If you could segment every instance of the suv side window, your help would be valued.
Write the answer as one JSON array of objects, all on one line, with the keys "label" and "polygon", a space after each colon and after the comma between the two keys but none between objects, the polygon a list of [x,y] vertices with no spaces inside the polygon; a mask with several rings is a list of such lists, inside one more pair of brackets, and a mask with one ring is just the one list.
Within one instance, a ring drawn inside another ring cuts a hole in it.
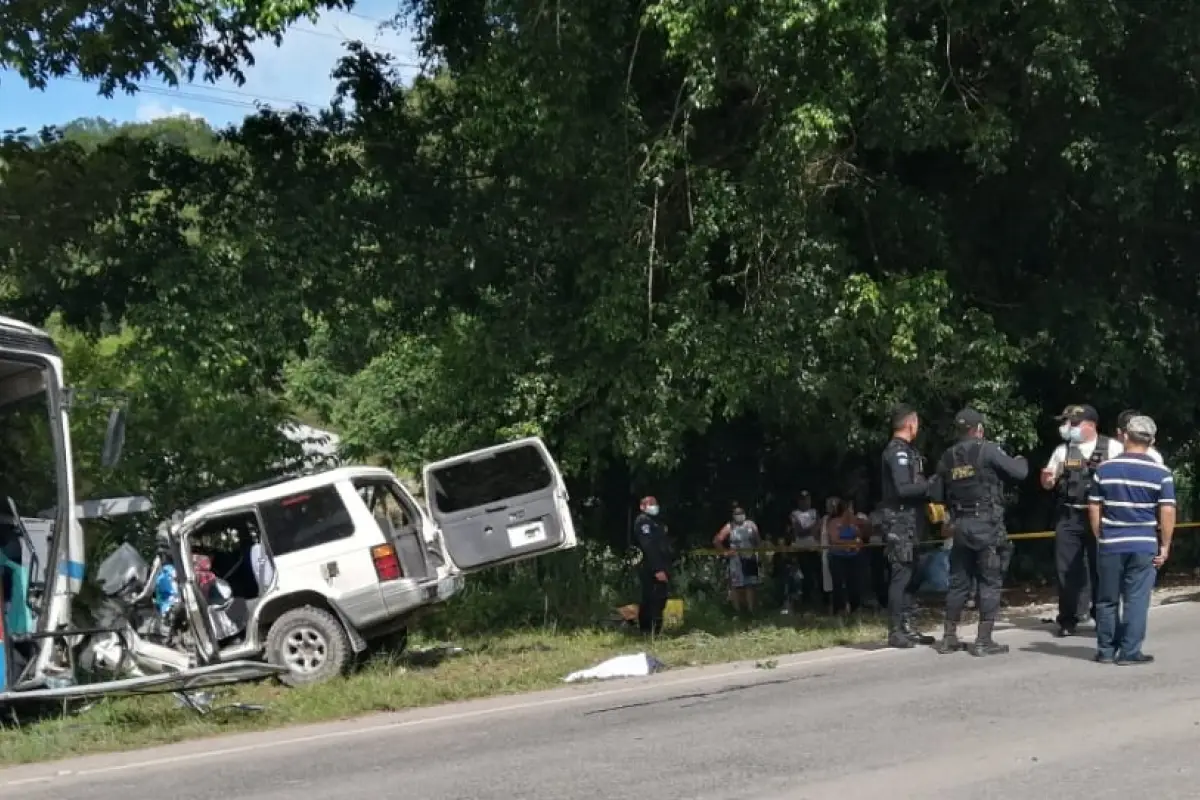
[{"label": "suv side window", "polygon": [[354,484],[358,494],[386,535],[417,529],[417,520],[414,511],[404,502],[394,486],[386,481],[372,478],[355,480]]},{"label": "suv side window", "polygon": [[349,512],[335,488],[331,486],[323,486],[262,504],[260,509],[269,548],[275,557],[348,538],[354,534],[355,528]]}]

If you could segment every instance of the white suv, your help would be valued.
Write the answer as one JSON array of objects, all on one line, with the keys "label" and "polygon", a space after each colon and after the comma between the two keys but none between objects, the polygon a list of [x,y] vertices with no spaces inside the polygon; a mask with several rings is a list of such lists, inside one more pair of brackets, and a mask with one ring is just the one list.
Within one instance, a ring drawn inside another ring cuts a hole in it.
[{"label": "white suv", "polygon": [[[168,647],[185,660],[165,670],[183,672],[260,658],[287,670],[280,678],[291,686],[322,681],[344,672],[373,643],[404,634],[415,613],[450,598],[462,588],[464,575],[491,567],[574,547],[577,541],[561,471],[540,439],[528,438],[432,463],[422,471],[428,508],[417,502],[390,470],[366,466],[342,467],[306,476],[279,479],[206,500],[176,516],[166,536],[167,560],[177,567],[179,626],[145,648]],[[142,598],[149,599],[161,569],[147,576]]]}]

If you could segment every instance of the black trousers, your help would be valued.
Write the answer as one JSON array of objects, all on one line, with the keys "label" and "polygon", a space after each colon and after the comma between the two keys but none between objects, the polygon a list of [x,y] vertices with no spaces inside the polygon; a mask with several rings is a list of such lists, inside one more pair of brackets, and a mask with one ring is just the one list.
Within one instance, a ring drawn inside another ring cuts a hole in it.
[{"label": "black trousers", "polygon": [[1004,527],[995,521],[977,518],[961,518],[954,521],[954,538],[950,555],[950,579],[946,602],[946,623],[958,624],[973,588],[977,593],[977,603],[981,622],[994,622],[998,615],[1004,578],[1008,560],[1006,557],[1009,545]]},{"label": "black trousers", "polygon": [[874,595],[880,608],[886,607],[888,602],[889,586],[889,567],[887,558],[883,549],[874,546],[867,553],[870,590]]},{"label": "black trousers", "polygon": [[920,522],[914,509],[901,511],[886,511],[883,520],[886,556],[891,570],[888,591],[888,608],[889,634],[895,634],[907,630],[909,620],[914,610],[916,593],[920,585],[919,563],[917,557],[917,542]]},{"label": "black trousers", "polygon": [[831,551],[828,561],[832,580],[833,612],[839,614],[844,612],[848,603],[851,612],[857,612],[861,606],[861,593],[862,585],[861,560],[858,553],[851,555],[840,555]]},{"label": "black trousers", "polygon": [[644,633],[658,633],[662,631],[664,614],[669,594],[669,583],[656,580],[653,573],[643,571],[639,573],[641,586],[641,601],[639,605],[639,628]]},{"label": "black trousers", "polygon": [[1058,624],[1072,630],[1077,624],[1081,614],[1094,612],[1094,607],[1091,588],[1097,585],[1096,566],[1097,545],[1094,537],[1090,531],[1085,511],[1064,507],[1060,508],[1055,529],[1055,556],[1059,598]]},{"label": "black trousers", "polygon": [[809,550],[798,553],[798,561],[803,574],[802,589],[803,600],[812,606],[818,608],[822,606],[824,602],[823,575],[821,552],[817,550]]}]

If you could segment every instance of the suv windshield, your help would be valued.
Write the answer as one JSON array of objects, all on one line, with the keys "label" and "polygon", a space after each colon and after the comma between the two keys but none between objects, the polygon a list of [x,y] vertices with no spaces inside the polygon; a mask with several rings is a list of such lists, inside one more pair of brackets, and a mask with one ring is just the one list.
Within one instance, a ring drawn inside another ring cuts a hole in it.
[{"label": "suv windshield", "polygon": [[540,450],[531,444],[500,451],[476,460],[460,462],[432,471],[434,494],[433,502],[437,510],[444,514],[487,506],[508,499],[547,490],[553,486],[553,475]]}]

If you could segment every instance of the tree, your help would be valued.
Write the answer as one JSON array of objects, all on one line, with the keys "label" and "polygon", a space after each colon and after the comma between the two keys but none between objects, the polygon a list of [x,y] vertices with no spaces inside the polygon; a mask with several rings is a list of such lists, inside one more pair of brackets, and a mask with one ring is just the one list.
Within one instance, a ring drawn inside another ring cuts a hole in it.
[{"label": "tree", "polygon": [[49,79],[69,75],[99,81],[99,91],[109,97],[118,89],[133,93],[139,82],[156,76],[173,85],[199,77],[211,82],[228,75],[239,83],[243,82],[242,65],[254,63],[250,45],[266,36],[278,42],[287,28],[301,18],[314,18],[321,9],[351,9],[353,0],[208,0],[185,4],[163,0],[92,0],[70,4],[43,3],[36,0],[16,0],[7,4],[0,20],[0,67],[11,68],[32,86],[43,89]]}]

